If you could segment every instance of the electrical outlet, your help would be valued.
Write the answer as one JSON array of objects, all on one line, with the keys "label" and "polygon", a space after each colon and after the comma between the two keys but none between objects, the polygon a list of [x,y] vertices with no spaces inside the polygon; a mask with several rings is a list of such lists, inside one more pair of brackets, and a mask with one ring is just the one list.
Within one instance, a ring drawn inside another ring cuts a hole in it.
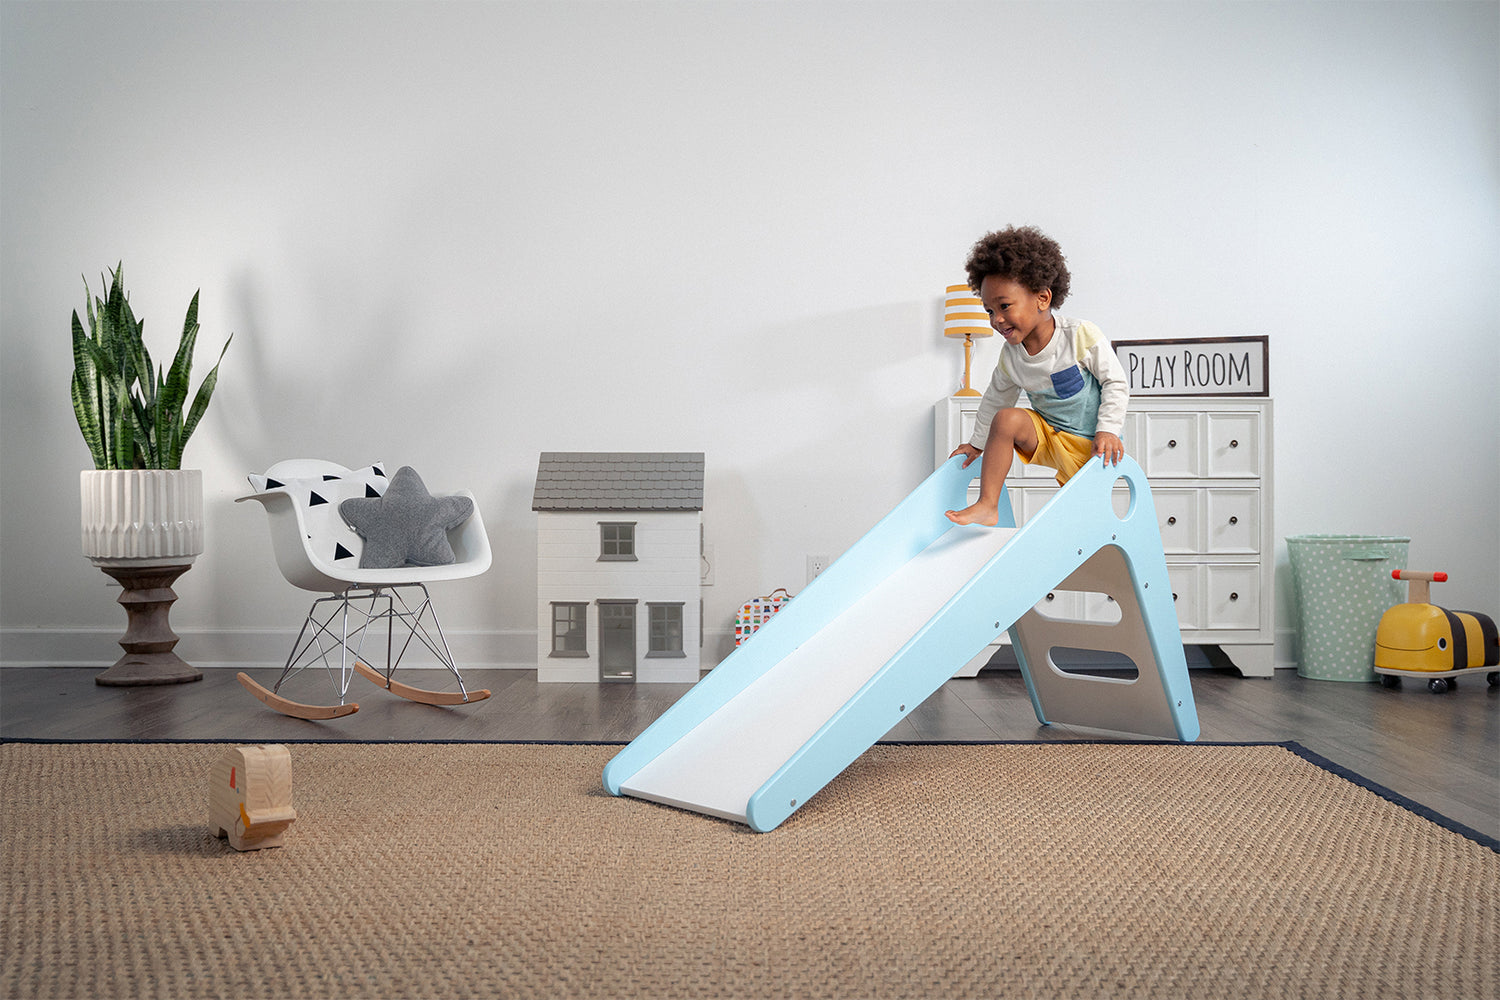
[{"label": "electrical outlet", "polygon": [[828,555],[809,555],[807,558],[807,582],[810,583],[828,567],[830,561]]}]

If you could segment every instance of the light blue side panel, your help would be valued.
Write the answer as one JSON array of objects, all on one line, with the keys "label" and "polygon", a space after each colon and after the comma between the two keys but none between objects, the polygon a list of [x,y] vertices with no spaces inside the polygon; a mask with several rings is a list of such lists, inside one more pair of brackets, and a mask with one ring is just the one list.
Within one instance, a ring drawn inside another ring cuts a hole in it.
[{"label": "light blue side panel", "polygon": [[[1128,457],[1113,469],[1103,469],[1112,489],[1128,483],[1130,505],[1123,516],[1116,516],[1110,494],[1096,489],[1075,498],[1053,518],[1051,503],[1036,516],[1050,529],[1068,528],[1062,544],[1075,537],[1083,549],[1079,588],[1103,590],[1116,598],[1125,614],[1116,625],[1054,623],[1029,610],[1010,629],[1011,638],[1038,720],[1045,724],[1060,723],[1192,741],[1200,732],[1152,496],[1144,472]],[[1065,673],[1051,663],[1049,649],[1053,645],[1127,653],[1135,660],[1140,677],[1130,682]],[[1054,589],[1073,586],[1065,577]],[[1088,546],[1100,543],[1092,557]]]},{"label": "light blue side panel", "polygon": [[[1136,582],[1143,612],[1156,621],[1153,632],[1158,663],[1138,665],[1142,671],[1159,669],[1175,709],[1174,722],[1179,738],[1196,739],[1197,723],[1155,516],[1144,474],[1128,456],[1119,466],[1107,468],[1097,459],[1092,460],[961,589],[886,665],[750,798],[746,819],[756,831],[770,831],[842,771],[1001,633],[1021,618],[1051,590],[1107,545],[1124,549],[1133,572],[1143,568],[1149,576]],[[1116,516],[1110,501],[1114,485],[1123,475],[1135,489],[1135,502],[1125,520]],[[1035,688],[1027,678],[1040,721],[1047,722]]]}]

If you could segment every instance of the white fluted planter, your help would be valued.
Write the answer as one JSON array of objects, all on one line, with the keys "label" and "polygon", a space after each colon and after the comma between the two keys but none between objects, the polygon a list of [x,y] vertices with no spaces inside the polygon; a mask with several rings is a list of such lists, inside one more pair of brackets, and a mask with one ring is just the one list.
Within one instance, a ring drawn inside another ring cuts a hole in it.
[{"label": "white fluted planter", "polygon": [[196,469],[180,470],[85,470],[80,474],[82,553],[100,566],[189,565],[204,549],[202,471]]},{"label": "white fluted planter", "polygon": [[170,587],[204,549],[202,470],[85,470],[80,475],[82,553],[123,587],[119,602],[126,610],[129,624],[120,644],[126,654],[95,680],[101,685],[120,686],[172,684],[201,679],[202,673],[172,652],[178,640],[168,624],[168,611],[177,597]]}]

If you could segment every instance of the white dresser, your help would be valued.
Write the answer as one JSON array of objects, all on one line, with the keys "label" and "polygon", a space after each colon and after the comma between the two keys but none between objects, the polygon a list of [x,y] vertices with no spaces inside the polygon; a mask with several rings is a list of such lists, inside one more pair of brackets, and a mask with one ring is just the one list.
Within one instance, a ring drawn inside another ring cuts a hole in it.
[{"label": "white dresser", "polygon": [[[1244,676],[1271,677],[1274,670],[1274,535],[1272,519],[1272,400],[1264,397],[1226,398],[1135,398],[1131,400],[1123,436],[1126,450],[1149,476],[1184,643],[1217,645]],[[947,397],[936,404],[934,427],[935,465],[973,434],[978,397]],[[1018,525],[1036,513],[1058,489],[1052,470],[1027,465],[1016,460],[1007,481]],[[1052,594],[1049,615],[1108,621],[1117,619],[1119,613],[1072,594]],[[994,651],[993,647],[968,666],[975,672]],[[1079,608],[1055,603],[1079,600]],[[977,479],[970,492],[977,497]]]}]

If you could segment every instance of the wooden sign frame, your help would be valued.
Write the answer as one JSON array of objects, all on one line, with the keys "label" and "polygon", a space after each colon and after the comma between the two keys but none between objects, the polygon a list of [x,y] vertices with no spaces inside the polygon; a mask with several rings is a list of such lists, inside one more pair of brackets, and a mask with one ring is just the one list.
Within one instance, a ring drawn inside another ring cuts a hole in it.
[{"label": "wooden sign frame", "polygon": [[1269,352],[1267,336],[1113,341],[1112,346],[1126,372],[1130,395],[1135,396],[1216,396],[1263,397],[1269,395]]}]

